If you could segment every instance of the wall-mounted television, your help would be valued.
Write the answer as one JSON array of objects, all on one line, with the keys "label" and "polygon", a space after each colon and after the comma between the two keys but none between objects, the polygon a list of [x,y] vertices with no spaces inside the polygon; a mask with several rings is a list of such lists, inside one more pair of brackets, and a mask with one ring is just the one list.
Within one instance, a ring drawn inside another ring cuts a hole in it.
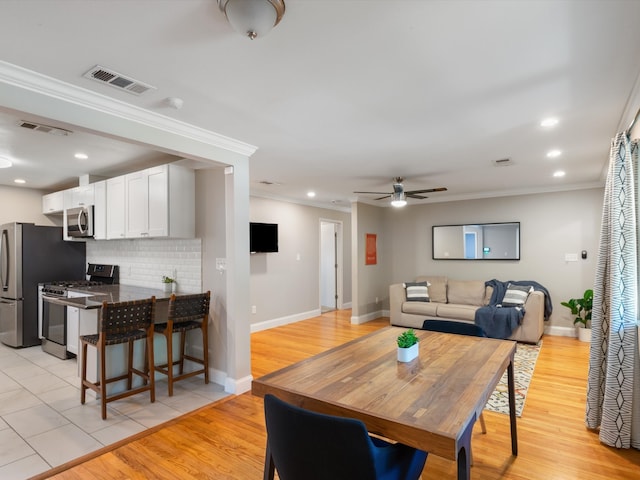
[{"label": "wall-mounted television", "polygon": [[278,224],[264,223],[260,223],[250,222],[250,253],[267,253],[278,252]]}]

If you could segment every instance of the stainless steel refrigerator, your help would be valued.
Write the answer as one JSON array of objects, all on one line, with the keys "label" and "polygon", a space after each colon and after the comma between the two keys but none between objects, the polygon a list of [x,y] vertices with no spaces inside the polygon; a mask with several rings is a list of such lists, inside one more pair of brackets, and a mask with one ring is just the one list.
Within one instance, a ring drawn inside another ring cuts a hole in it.
[{"label": "stainless steel refrigerator", "polygon": [[11,223],[0,226],[0,342],[13,347],[26,347],[41,344],[38,332],[38,284],[52,281],[67,280],[80,280],[86,278],[86,246],[84,242],[63,241],[62,227],[46,226],[39,226],[29,223]]}]

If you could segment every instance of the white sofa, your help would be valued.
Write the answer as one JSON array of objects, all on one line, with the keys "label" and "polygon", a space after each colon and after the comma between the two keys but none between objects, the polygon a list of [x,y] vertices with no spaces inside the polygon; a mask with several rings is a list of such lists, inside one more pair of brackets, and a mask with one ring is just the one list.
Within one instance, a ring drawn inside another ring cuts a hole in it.
[{"label": "white sofa", "polygon": [[[393,325],[414,328],[421,328],[425,319],[433,320],[442,319],[474,323],[476,311],[481,307],[489,304],[493,291],[492,286],[485,286],[485,281],[450,279],[444,276],[423,276],[415,278],[415,282],[428,282],[429,301],[407,301],[404,283],[390,285],[390,323]],[[536,290],[529,294],[524,306],[525,314],[519,327],[515,329],[509,339],[529,343],[537,343],[543,335],[544,324],[545,295],[542,291]]]}]

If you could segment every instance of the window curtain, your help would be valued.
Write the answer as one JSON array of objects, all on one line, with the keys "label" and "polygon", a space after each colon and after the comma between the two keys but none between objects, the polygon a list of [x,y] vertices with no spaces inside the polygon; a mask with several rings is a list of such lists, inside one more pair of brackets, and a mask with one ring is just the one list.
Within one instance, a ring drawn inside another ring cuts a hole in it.
[{"label": "window curtain", "polygon": [[605,444],[617,448],[640,448],[640,358],[638,351],[638,275],[637,185],[638,142],[629,140],[628,133],[620,133],[612,140],[609,167],[605,188],[599,251],[596,270],[592,318],[592,337],[587,390],[586,423],[588,428],[599,429],[600,441]]}]

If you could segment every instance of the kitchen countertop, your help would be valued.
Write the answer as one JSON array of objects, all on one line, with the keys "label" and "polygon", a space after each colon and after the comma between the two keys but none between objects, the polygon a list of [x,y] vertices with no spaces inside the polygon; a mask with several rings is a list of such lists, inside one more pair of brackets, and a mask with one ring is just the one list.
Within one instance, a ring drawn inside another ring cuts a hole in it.
[{"label": "kitchen countertop", "polygon": [[140,300],[154,296],[156,297],[156,302],[168,302],[172,293],[163,291],[165,290],[125,285],[105,285],[103,286],[87,286],[74,288],[70,288],[69,291],[77,293],[88,294],[88,296],[67,298],[47,297],[46,301],[53,303],[85,309],[96,309],[101,307],[104,301],[111,302],[118,302]]}]

